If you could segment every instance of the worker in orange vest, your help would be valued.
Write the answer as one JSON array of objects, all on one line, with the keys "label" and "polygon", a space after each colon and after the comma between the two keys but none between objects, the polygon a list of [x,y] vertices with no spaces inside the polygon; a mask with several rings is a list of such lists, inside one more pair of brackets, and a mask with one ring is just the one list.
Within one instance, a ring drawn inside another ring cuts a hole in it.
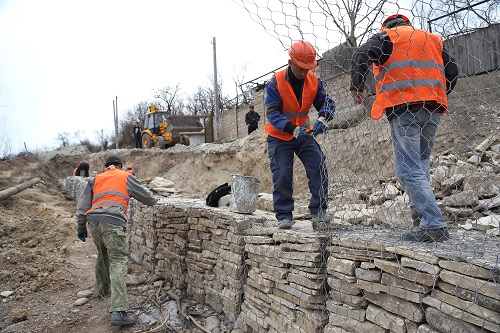
[{"label": "worker in orange vest", "polygon": [[77,237],[84,242],[88,236],[87,229],[87,223],[97,249],[97,257],[95,270],[96,282],[96,295],[101,297],[111,293],[111,325],[116,326],[134,325],[135,320],[126,314],[129,307],[127,296],[126,278],[128,261],[128,249],[126,231],[128,219],[128,207],[131,196],[146,205],[152,206],[158,201],[151,191],[140,182],[137,178],[122,170],[122,159],[115,155],[110,155],[105,162],[106,170],[95,177],[89,179],[78,201],[76,213],[77,226]]},{"label": "worker in orange vest", "polygon": [[352,61],[350,90],[355,103],[360,104],[367,93],[364,87],[369,65],[372,65],[376,84],[376,98],[371,109],[371,118],[378,120],[385,114],[389,122],[394,153],[396,176],[409,197],[412,218],[419,229],[410,231],[402,235],[402,240],[418,242],[440,242],[449,239],[447,225],[441,212],[430,184],[430,157],[433,149],[435,137],[441,117],[448,109],[447,95],[455,86],[459,72],[457,64],[444,47],[443,40],[438,36],[425,30],[414,28],[408,18],[401,14],[394,14],[385,19],[380,32],[370,38],[355,50]]},{"label": "worker in orange vest", "polygon": [[127,172],[130,174],[135,176],[135,173],[131,165],[127,165],[126,169],[126,173]]},{"label": "worker in orange vest", "polygon": [[[336,109],[335,102],[325,88],[322,80],[311,70],[317,67],[316,48],[308,41],[301,40],[293,43],[288,52],[289,56],[288,65],[285,69],[278,71],[266,84],[266,95],[265,102],[267,122],[264,128],[267,137],[268,149],[274,189],[273,194],[274,209],[279,229],[290,229],[293,225],[293,212],[294,208],[293,187],[294,155],[296,155],[302,163],[306,171],[310,193],[309,210],[313,229],[327,229],[333,217],[326,213],[328,206],[328,173],[325,164],[325,157],[315,137],[321,133],[326,132],[328,121],[332,120]],[[318,120],[311,127],[309,113],[312,106],[318,111]]]},{"label": "worker in orange vest", "polygon": [[83,159],[73,171],[73,176],[81,176],[82,170],[84,173],[84,177],[89,177],[89,162]]}]

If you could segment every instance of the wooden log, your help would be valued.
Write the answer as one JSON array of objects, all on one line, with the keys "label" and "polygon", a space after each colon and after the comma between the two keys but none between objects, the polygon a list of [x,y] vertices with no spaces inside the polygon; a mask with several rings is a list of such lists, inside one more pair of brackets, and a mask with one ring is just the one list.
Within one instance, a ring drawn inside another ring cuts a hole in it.
[{"label": "wooden log", "polygon": [[12,187],[5,190],[0,191],[0,200],[3,200],[26,189],[32,187],[32,186],[41,182],[41,179],[37,178],[34,178],[30,180],[22,183],[18,185]]}]

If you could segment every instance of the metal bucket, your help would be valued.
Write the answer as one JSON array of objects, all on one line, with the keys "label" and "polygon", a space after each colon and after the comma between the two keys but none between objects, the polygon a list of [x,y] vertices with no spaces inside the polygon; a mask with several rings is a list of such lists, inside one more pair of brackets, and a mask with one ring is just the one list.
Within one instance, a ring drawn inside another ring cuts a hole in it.
[{"label": "metal bucket", "polygon": [[231,188],[230,205],[229,209],[233,212],[249,214],[254,212],[258,206],[258,197],[260,181],[256,178],[248,176],[236,175],[231,175]]}]

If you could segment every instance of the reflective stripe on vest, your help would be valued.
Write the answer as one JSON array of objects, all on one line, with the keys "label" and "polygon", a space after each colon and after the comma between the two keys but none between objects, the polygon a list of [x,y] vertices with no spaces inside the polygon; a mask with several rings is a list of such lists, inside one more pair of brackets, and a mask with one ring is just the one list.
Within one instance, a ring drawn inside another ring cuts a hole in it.
[{"label": "reflective stripe on vest", "polygon": [[[285,78],[285,76],[287,69],[285,69],[275,74],[279,94],[282,100],[282,109],[281,113],[287,117],[295,126],[303,126],[310,130],[309,111],[312,105],[318,90],[318,77],[311,71],[309,71],[304,81],[302,92],[302,107],[299,103],[291,85]],[[267,122],[264,129],[266,134],[285,141],[290,141],[294,136],[278,129],[268,122]]]},{"label": "reflective stripe on vest", "polygon": [[371,118],[376,120],[381,118],[386,108],[413,102],[432,101],[443,106],[446,112],[448,105],[446,94],[446,80],[444,72],[444,65],[442,57],[443,45],[441,38],[434,34],[408,26],[400,26],[393,29],[383,29],[388,35],[393,44],[393,50],[387,62],[381,66],[372,65],[376,83],[376,98],[371,111]]},{"label": "reflective stripe on vest", "polygon": [[126,186],[127,181],[129,174],[123,171],[124,170],[112,169],[97,175],[95,178],[93,193],[92,206],[86,213],[86,215],[93,210],[107,206],[114,206],[122,209],[125,215],[127,215],[128,204],[130,199]]}]

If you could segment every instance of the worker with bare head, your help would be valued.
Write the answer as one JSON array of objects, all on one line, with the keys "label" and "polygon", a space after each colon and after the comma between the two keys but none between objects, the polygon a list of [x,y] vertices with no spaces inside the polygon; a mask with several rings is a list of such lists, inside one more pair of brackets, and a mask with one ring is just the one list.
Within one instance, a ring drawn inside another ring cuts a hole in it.
[{"label": "worker with bare head", "polygon": [[[274,75],[266,84],[266,95],[265,102],[267,122],[264,129],[267,135],[268,151],[274,189],[273,194],[274,209],[279,229],[290,229],[293,224],[293,212],[294,208],[293,185],[294,155],[298,157],[304,166],[308,179],[308,185],[311,196],[309,204],[309,211],[314,228],[327,227],[333,216],[326,213],[328,206],[328,174],[324,163],[325,157],[315,137],[320,134],[325,132],[327,128],[327,122],[333,118],[335,110],[335,103],[325,88],[322,81],[312,70],[317,66],[316,53],[315,47],[308,41],[301,40],[293,43],[288,51],[289,58],[287,67]],[[318,112],[318,119],[311,129],[309,111],[313,105]]]},{"label": "worker with bare head", "polygon": [[134,127],[133,128],[133,134],[135,141],[135,148],[142,148],[142,128],[139,120],[136,120],[136,123]]},{"label": "worker with bare head", "polygon": [[255,110],[253,105],[249,105],[249,110],[245,115],[245,123],[248,129],[248,134],[250,134],[253,132],[258,129],[258,124],[260,120],[260,116]]},{"label": "worker with bare head", "polygon": [[115,155],[110,155],[105,162],[105,171],[94,178],[89,179],[77,203],[76,219],[78,224],[77,235],[80,240],[85,242],[87,237],[87,223],[98,251],[95,269],[96,284],[96,296],[104,297],[111,293],[111,325],[121,326],[134,324],[135,320],[127,315],[129,307],[127,298],[125,281],[127,273],[128,259],[128,247],[126,232],[129,199],[133,197],[142,203],[150,206],[155,204],[157,200],[150,191],[136,178],[122,169],[123,164],[121,158]]}]

